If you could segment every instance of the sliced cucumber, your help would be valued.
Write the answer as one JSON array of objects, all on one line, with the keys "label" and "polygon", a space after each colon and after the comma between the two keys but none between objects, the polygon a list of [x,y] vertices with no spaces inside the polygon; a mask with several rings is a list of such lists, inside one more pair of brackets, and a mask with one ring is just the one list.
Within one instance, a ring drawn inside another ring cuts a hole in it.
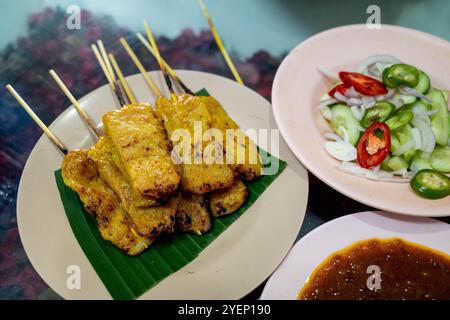
[{"label": "sliced cucumber", "polygon": [[439,110],[430,117],[431,121],[431,128],[436,138],[436,143],[440,145],[447,145],[449,137],[450,131],[450,126],[448,118],[448,113],[449,113],[446,101],[444,95],[438,90],[432,90],[427,96],[433,101],[431,105],[433,110]]},{"label": "sliced cucumber", "polygon": [[423,101],[421,100],[417,100],[413,105],[412,103],[411,108],[410,110],[414,112],[418,111],[423,113],[429,111],[431,111],[431,106],[427,104],[423,103]]},{"label": "sliced cucumber", "polygon": [[380,167],[381,169],[382,170],[387,171],[391,171],[391,169],[388,165],[389,161],[390,161],[391,157],[392,156],[388,155],[387,156],[383,162],[382,162]]},{"label": "sliced cucumber", "polygon": [[450,146],[446,145],[448,146],[438,146],[436,147],[431,155],[430,160],[431,167],[436,170],[442,172],[446,173],[450,173]]},{"label": "sliced cucumber", "polygon": [[418,80],[418,84],[413,88],[417,91],[423,94],[429,93],[428,92],[430,88],[430,79],[426,73],[422,71],[420,71],[420,74]]},{"label": "sliced cucumber", "polygon": [[408,162],[401,156],[393,156],[395,157],[391,157],[387,164],[389,168],[393,171],[396,171],[404,168],[408,168]]},{"label": "sliced cucumber", "polygon": [[[412,133],[412,129],[411,125],[407,124],[398,129],[393,133],[398,139],[400,145],[402,145],[406,143],[412,139],[413,138]],[[411,148],[403,153],[403,155],[404,159],[408,162],[413,158],[416,153],[415,147],[411,147]]]},{"label": "sliced cucumber", "polygon": [[392,153],[396,151],[400,146],[400,144],[399,140],[395,135],[391,135],[391,145],[390,152]]},{"label": "sliced cucumber", "polygon": [[360,129],[359,131],[360,126],[359,122],[354,116],[351,110],[348,106],[342,104],[338,104],[331,107],[332,117],[331,122],[331,126],[335,133],[336,133],[344,139],[344,135],[340,127],[342,127],[347,131],[349,138],[349,143],[355,146],[359,140],[360,134]]},{"label": "sliced cucumber", "polygon": [[424,169],[432,169],[431,165],[429,161],[423,158],[422,159],[421,152],[418,152],[411,162],[410,167],[411,170],[415,172],[417,172]]},{"label": "sliced cucumber", "polygon": [[418,98],[414,96],[410,95],[400,94],[402,93],[397,93],[390,99],[393,101],[401,99],[402,100],[404,105],[412,104],[412,103],[416,102]]},{"label": "sliced cucumber", "polygon": [[450,90],[440,89],[441,90],[435,89],[436,90],[440,91],[443,95],[446,102],[447,104],[448,102],[450,92]]}]

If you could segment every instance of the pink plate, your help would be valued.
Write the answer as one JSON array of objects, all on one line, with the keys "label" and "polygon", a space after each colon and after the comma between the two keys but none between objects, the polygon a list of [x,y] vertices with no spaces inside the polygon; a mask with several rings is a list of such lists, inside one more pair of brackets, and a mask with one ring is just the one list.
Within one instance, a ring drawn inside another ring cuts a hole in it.
[{"label": "pink plate", "polygon": [[364,25],[350,25],[329,30],[318,34],[301,43],[285,58],[278,70],[273,85],[272,96],[273,110],[277,124],[286,142],[300,161],[315,175],[330,186],[349,197],[373,207],[391,212],[419,216],[450,216],[450,197],[439,200],[427,200],[420,198],[414,194],[407,183],[382,182],[370,180],[345,173],[337,169],[338,162],[328,155],[323,146],[324,140],[318,122],[318,103],[320,96],[329,90],[331,85],[317,70],[321,67],[336,72],[343,70],[354,70],[359,62],[375,53],[392,55],[425,71],[431,78],[431,83],[433,87],[450,89],[450,42],[422,32],[400,27],[384,25],[378,30],[370,30]]}]

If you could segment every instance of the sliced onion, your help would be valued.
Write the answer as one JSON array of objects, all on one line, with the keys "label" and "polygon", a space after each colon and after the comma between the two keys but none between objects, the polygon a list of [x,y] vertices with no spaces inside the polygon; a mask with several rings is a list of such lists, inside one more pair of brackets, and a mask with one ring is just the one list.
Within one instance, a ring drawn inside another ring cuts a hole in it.
[{"label": "sliced onion", "polygon": [[324,100],[320,102],[320,106],[326,106],[336,103],[340,102],[339,101],[333,98],[329,98],[329,99]]},{"label": "sliced onion", "polygon": [[333,72],[326,68],[320,67],[318,68],[317,68],[319,72],[325,76],[330,82],[334,83],[339,81],[339,78],[337,74]]},{"label": "sliced onion", "polygon": [[367,70],[370,66],[375,64],[378,63],[382,65],[389,65],[401,63],[401,61],[395,57],[391,56],[392,55],[379,54],[375,54],[366,58],[359,63],[356,69],[357,72],[362,73]]},{"label": "sliced onion", "polygon": [[402,155],[403,154],[409,150],[413,148],[414,148],[415,144],[414,138],[413,140],[412,138],[398,148],[394,153],[393,151],[393,155],[398,156]]},{"label": "sliced onion", "polygon": [[376,101],[385,101],[390,99],[395,95],[396,91],[395,89],[388,88],[388,93],[384,95],[381,95],[375,96]]},{"label": "sliced onion", "polygon": [[324,135],[325,138],[329,140],[336,141],[342,141],[342,138],[336,134],[331,132],[326,132]]},{"label": "sliced onion", "polygon": [[362,105],[367,109],[373,107],[376,103],[376,99],[374,97],[368,96],[363,96],[362,99]]},{"label": "sliced onion", "polygon": [[342,162],[338,167],[341,171],[372,180],[388,182],[405,183],[409,182],[411,179],[407,179],[398,177],[394,177],[392,173],[386,171],[380,170],[377,174],[372,170],[367,169],[360,167],[357,163],[351,162]]},{"label": "sliced onion", "polygon": [[347,130],[343,126],[339,126],[337,130],[337,133],[339,136],[339,132],[343,134],[341,136],[345,142],[349,143],[349,135]]},{"label": "sliced onion", "polygon": [[330,133],[334,131],[333,130],[331,127],[329,122],[322,116],[320,112],[318,112],[317,115],[317,122],[321,131],[322,132],[326,134],[326,133]]},{"label": "sliced onion", "polygon": [[416,128],[412,128],[411,130],[413,141],[414,139],[414,148],[417,150],[421,150],[422,148],[422,139],[421,135],[420,130]]},{"label": "sliced onion", "polygon": [[327,106],[321,105],[320,104],[319,109],[322,115],[325,119],[330,120],[332,119],[332,113],[329,107]]},{"label": "sliced onion", "polygon": [[358,98],[349,98],[347,102],[348,105],[351,106],[360,106],[362,104],[362,100]]},{"label": "sliced onion", "polygon": [[348,99],[348,98],[339,92],[335,92],[334,94],[334,98],[335,98],[340,101],[347,103]]},{"label": "sliced onion", "polygon": [[361,121],[364,115],[365,111],[364,107],[355,106],[351,106],[351,109],[352,113],[357,120],[360,121]]},{"label": "sliced onion", "polygon": [[400,98],[395,98],[397,99],[393,99],[390,101],[396,108],[397,109],[404,105],[404,100]]},{"label": "sliced onion", "polygon": [[358,93],[352,85],[351,87],[346,90],[345,92],[345,96],[349,98],[360,98],[362,96],[359,92]]},{"label": "sliced onion", "polygon": [[414,96],[424,100],[428,102],[428,103],[432,103],[432,100],[428,97],[419,92],[413,88],[412,88],[405,86],[399,86],[399,91],[404,94]]},{"label": "sliced onion", "polygon": [[430,153],[434,150],[436,142],[436,139],[430,126],[429,119],[428,117],[424,116],[414,116],[412,123],[416,128],[420,130],[421,137],[422,139],[422,146],[421,150],[425,152],[426,153]]},{"label": "sliced onion", "polygon": [[343,161],[352,161],[356,160],[357,156],[357,151],[355,147],[349,143],[341,140],[342,141],[328,141],[324,143],[325,148],[330,155],[336,159]]},{"label": "sliced onion", "polygon": [[438,111],[439,113],[439,109],[435,108],[437,109],[434,109],[430,111],[424,111],[416,109],[414,109],[412,110],[414,114],[418,115],[429,116],[436,114]]}]

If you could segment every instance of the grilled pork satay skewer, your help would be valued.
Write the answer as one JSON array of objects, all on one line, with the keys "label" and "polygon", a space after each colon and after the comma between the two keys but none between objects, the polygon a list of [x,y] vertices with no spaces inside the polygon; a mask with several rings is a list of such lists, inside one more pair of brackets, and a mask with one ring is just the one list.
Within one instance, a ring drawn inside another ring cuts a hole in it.
[{"label": "grilled pork satay skewer", "polygon": [[[133,191],[141,195],[156,198],[166,198],[176,192],[180,179],[178,169],[171,159],[169,146],[164,129],[152,108],[145,104],[125,105],[121,110],[109,112],[103,116],[104,129],[112,145],[113,161],[126,178],[131,186]],[[110,81],[110,86],[114,85],[113,79],[99,51],[93,48],[106,76]],[[156,90],[157,96],[161,96],[158,89],[149,76],[145,72],[141,63],[137,60],[139,68],[147,80]],[[123,40],[124,47],[130,49],[124,38]],[[131,57],[137,58],[131,50]]]},{"label": "grilled pork satay skewer", "polygon": [[[202,137],[197,141],[192,141],[192,138],[197,138],[194,134],[194,126],[200,124],[202,132],[205,132],[211,128],[210,117],[205,106],[201,104],[198,97],[184,94],[178,97],[177,101],[171,101],[159,96],[156,102],[156,111],[162,121],[170,139],[175,136],[179,129],[183,129],[190,133],[191,143],[189,147],[192,151],[190,156],[183,161],[183,175],[181,181],[182,190],[197,194],[203,194],[214,190],[226,188],[232,184],[234,180],[234,173],[230,166],[224,162],[222,158],[222,163],[218,163],[212,159],[203,159],[205,154],[196,147],[204,144]],[[213,157],[219,157],[223,157],[223,151],[221,146]],[[152,42],[152,34],[146,23],[145,26],[151,42]],[[162,60],[157,58],[163,72],[166,72],[162,64]],[[158,56],[159,51],[153,47],[153,49]],[[176,145],[179,141],[171,141]]]},{"label": "grilled pork satay skewer", "polygon": [[208,11],[205,5],[202,0],[196,0],[199,5],[207,21],[214,38],[230,70],[235,78],[236,82],[237,82],[242,85],[244,85],[244,83],[241,78],[224,45],[210,16]]},{"label": "grilled pork satay skewer", "polygon": [[94,163],[87,158],[87,154],[86,150],[69,151],[32,110],[29,106],[14,89],[10,84],[6,87],[19,103],[36,123],[65,156],[63,162],[62,169],[62,173],[65,184],[73,190],[77,192],[87,211],[91,214],[96,217],[99,230],[104,239],[110,241],[116,246],[125,251],[127,254],[134,255],[138,254],[148,247],[150,240],[139,236],[133,229],[129,222],[126,213],[120,205],[114,193],[104,181],[99,177]]},{"label": "grilled pork satay skewer", "polygon": [[[214,216],[216,217],[232,213],[239,209],[247,199],[248,193],[246,186],[240,179],[236,179],[230,187],[223,189],[213,191],[207,195],[210,209]],[[235,124],[214,98],[215,108],[209,109],[211,115],[212,124],[219,125],[230,122],[226,127],[227,130],[232,124]],[[165,67],[162,66],[162,59],[160,56],[158,48],[151,31],[144,19],[144,25],[158,62],[163,72],[167,73],[170,68],[169,66]],[[185,214],[184,210],[178,210],[177,215],[177,222],[182,221]],[[222,110],[225,117],[216,117],[216,123],[214,123],[214,115],[218,116],[216,109]],[[250,141],[247,137],[246,145],[250,145]],[[223,125],[221,128],[225,135],[225,129]],[[238,128],[236,124],[232,129]],[[168,79],[168,75],[166,73],[166,79]],[[207,105],[211,105],[209,102]],[[248,169],[251,166],[247,166]]]},{"label": "grilled pork satay skewer", "polygon": [[[112,148],[104,146],[110,143],[109,139],[105,138],[105,141],[99,142],[90,149],[97,149],[96,152],[91,152],[97,155],[96,159],[92,158],[97,165],[101,176],[110,186],[123,202],[132,203],[135,207],[142,208],[154,206],[158,205],[160,203],[156,199],[142,196],[132,191],[131,188],[122,174],[115,166],[111,157],[107,157],[107,155],[102,155],[106,150],[110,150]],[[83,109],[82,110],[79,103],[73,96],[59,77],[54,70],[50,70],[50,74],[55,80],[61,89],[69,98],[81,117],[91,128],[96,128],[95,123]],[[97,133],[97,137],[101,137],[102,133],[95,131]],[[101,158],[101,161],[96,161],[97,158]],[[103,147],[99,147],[100,144]]]},{"label": "grilled pork satay skewer", "polygon": [[[225,138],[227,130],[228,129],[238,130],[239,137],[235,137],[235,146],[228,147],[228,155],[234,157],[233,168],[246,180],[252,180],[262,174],[262,167],[256,145],[252,140],[245,136],[236,123],[229,116],[217,100],[212,97],[202,97],[211,117],[211,124],[213,128],[216,128],[221,130]],[[147,47],[154,57],[164,65],[164,70],[170,74],[174,81],[181,81],[180,79],[171,68],[159,55],[159,51],[156,43],[150,29],[146,23],[144,23],[151,45],[147,40],[142,37],[142,35],[138,36],[142,43]],[[186,85],[180,83],[180,87],[186,87]],[[227,145],[224,146],[226,152]],[[245,161],[236,161],[242,159]],[[188,94],[190,92],[184,92]]]},{"label": "grilled pork satay skewer", "polygon": [[[247,189],[244,183],[238,178],[228,188],[218,188],[218,189],[206,194],[211,212],[216,217],[232,213],[239,209],[247,199],[248,193]],[[182,199],[177,212],[177,227],[183,231],[192,231],[194,226],[202,225],[209,227],[209,216],[205,219],[201,212],[195,210],[198,206],[195,201],[204,203],[205,198],[198,198],[200,195],[195,195],[184,192],[182,195]],[[149,39],[161,70],[165,73],[165,77],[169,82],[168,67],[164,66],[158,50],[156,42],[148,25],[144,19],[144,25]],[[201,171],[208,172],[208,168],[200,167]],[[185,169],[190,170],[192,166],[186,165]],[[203,99],[194,96],[192,99]],[[195,163],[193,168],[199,168]],[[195,222],[191,224],[186,224],[191,221]],[[219,149],[223,149],[222,145]],[[165,106],[169,108],[170,106]]]},{"label": "grilled pork satay skewer", "polygon": [[78,101],[74,97],[70,91],[63,82],[57,74],[52,68],[49,72],[51,76],[59,87],[70,101],[82,119],[88,126],[97,137],[97,138],[101,136],[101,133],[97,128],[94,121],[89,116],[86,111],[84,111]]}]

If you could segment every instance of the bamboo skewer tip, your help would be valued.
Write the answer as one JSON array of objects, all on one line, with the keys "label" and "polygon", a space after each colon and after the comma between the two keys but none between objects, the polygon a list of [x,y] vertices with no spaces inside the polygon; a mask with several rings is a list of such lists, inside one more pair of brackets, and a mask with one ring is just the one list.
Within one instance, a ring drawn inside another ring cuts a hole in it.
[{"label": "bamboo skewer tip", "polygon": [[35,113],[32,109],[20,95],[16,91],[10,84],[6,84],[6,88],[13,96],[17,101],[33,120],[47,136],[63,154],[67,154],[68,150],[64,145],[43,122]]},{"label": "bamboo skewer tip", "polygon": [[87,113],[81,106],[77,100],[70,91],[61,79],[54,70],[55,69],[50,69],[49,72],[51,76],[61,90],[66,96],[72,104],[82,119],[94,133],[97,137],[100,137],[100,133],[96,127],[95,123],[92,119]]},{"label": "bamboo skewer tip", "polygon": [[236,81],[240,84],[245,85],[237,70],[234,64],[219,35],[205,4],[204,4],[202,0],[196,0],[205,17],[218,47],[222,54],[226,62]]}]

